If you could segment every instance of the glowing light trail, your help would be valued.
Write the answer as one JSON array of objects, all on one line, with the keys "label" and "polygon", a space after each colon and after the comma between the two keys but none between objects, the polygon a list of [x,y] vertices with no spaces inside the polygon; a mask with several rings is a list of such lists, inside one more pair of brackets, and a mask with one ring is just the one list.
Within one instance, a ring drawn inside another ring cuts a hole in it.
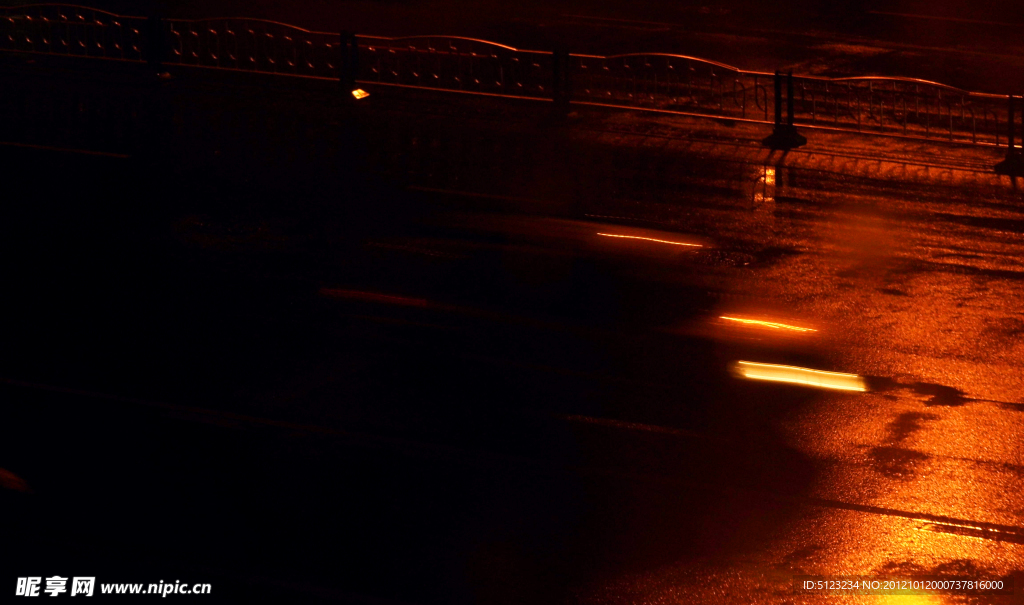
[{"label": "glowing light trail", "polygon": [[746,319],[727,316],[720,316],[720,319],[727,320],[750,325],[757,325],[777,329],[783,329],[802,332],[814,332],[818,330],[810,328],[806,328],[779,323],[761,320]]},{"label": "glowing light trail", "polygon": [[746,379],[762,380],[795,384],[819,388],[863,392],[867,391],[864,380],[859,375],[833,372],[783,365],[738,361],[734,368],[737,374]]},{"label": "glowing light trail", "polygon": [[374,302],[412,306],[424,307],[429,306],[429,302],[425,299],[413,298],[381,294],[379,293],[331,288],[321,288],[320,295],[333,298],[347,298]]},{"label": "glowing light trail", "polygon": [[600,236],[631,239],[642,240],[668,244],[681,246],[696,247],[703,247],[702,245],[690,243],[678,242],[638,236],[623,235],[603,233],[596,233]]}]

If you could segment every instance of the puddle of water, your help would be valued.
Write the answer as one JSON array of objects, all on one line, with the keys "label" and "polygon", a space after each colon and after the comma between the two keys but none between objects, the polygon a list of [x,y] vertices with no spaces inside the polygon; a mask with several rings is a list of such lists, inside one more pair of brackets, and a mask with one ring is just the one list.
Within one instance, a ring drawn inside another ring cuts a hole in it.
[{"label": "puddle of water", "polygon": [[777,169],[773,166],[765,165],[758,168],[757,178],[753,187],[752,200],[754,213],[759,216],[773,216],[775,209],[775,202],[777,183]]}]

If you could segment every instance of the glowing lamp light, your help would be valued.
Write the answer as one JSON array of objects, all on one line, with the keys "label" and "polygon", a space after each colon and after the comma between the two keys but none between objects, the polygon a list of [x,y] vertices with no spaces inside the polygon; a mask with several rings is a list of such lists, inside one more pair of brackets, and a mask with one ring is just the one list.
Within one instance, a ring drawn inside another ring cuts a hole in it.
[{"label": "glowing lamp light", "polygon": [[356,89],[351,91],[352,96],[356,99],[359,100],[366,98],[371,94],[362,89]]},{"label": "glowing lamp light", "polygon": [[785,383],[826,389],[862,392],[868,391],[863,378],[855,374],[849,374],[782,365],[742,361],[738,361],[733,368],[735,373],[742,378],[753,380],[760,380]]}]

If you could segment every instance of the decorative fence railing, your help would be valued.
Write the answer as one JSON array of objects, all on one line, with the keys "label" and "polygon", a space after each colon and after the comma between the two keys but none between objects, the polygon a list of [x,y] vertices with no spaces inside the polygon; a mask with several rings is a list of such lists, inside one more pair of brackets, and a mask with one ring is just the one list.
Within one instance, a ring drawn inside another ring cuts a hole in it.
[{"label": "decorative fence railing", "polygon": [[358,36],[359,62],[358,80],[367,82],[522,97],[552,99],[553,53],[519,50],[511,47],[480,40],[466,38],[435,36],[391,39],[387,38]]},{"label": "decorative fence railing", "polygon": [[[251,19],[179,20],[122,16],[84,7],[53,4],[0,8],[0,50],[147,63],[157,66],[185,66],[412,87],[553,101],[561,112],[573,105],[599,105],[774,124],[778,133],[784,111],[794,127],[828,129],[1001,147],[1014,137],[1010,97],[967,91],[925,80],[878,77],[840,78],[789,76],[792,94],[779,95],[779,74],[749,71],[695,57],[651,53],[602,56],[523,50],[482,40],[445,36],[388,38],[310,31],[281,23]],[[1008,156],[1017,156],[1017,147],[1008,146]]]},{"label": "decorative fence railing", "polygon": [[[1008,113],[1007,96],[971,92],[929,81],[906,78],[865,77],[855,78],[829,78],[794,76],[793,112],[796,125],[982,144],[999,145],[1005,140]],[[693,57],[658,54],[634,54],[610,57],[571,55],[572,102],[620,106],[629,108],[700,114],[755,122],[774,123],[776,99],[773,93],[775,74],[749,71]]]},{"label": "decorative fence railing", "polygon": [[69,5],[41,4],[0,9],[0,50],[129,61],[143,61],[143,45],[147,22],[145,18],[121,16],[90,8]]},{"label": "decorative fence railing", "polygon": [[671,111],[699,111],[755,119],[759,112],[754,111],[754,93],[758,86],[763,94],[763,82],[759,85],[757,74],[751,82],[740,82],[745,73],[734,67],[693,57],[659,54],[631,54],[608,57],[585,55],[571,55],[569,71],[573,86],[573,99],[577,101]]},{"label": "decorative fence railing", "polygon": [[212,19],[208,20],[163,20],[159,22],[163,47],[161,59],[164,64],[246,71],[261,73],[336,79],[343,60],[342,41],[338,34],[311,31],[275,22],[251,19]]}]

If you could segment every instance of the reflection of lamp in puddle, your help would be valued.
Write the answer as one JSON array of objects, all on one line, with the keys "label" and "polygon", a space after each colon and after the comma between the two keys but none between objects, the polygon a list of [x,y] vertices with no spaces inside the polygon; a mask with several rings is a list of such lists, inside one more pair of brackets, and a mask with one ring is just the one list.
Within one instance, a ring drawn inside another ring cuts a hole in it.
[{"label": "reflection of lamp in puddle", "polygon": [[755,204],[761,204],[765,202],[774,202],[776,182],[776,168],[772,166],[763,166],[757,181],[753,198]]}]

